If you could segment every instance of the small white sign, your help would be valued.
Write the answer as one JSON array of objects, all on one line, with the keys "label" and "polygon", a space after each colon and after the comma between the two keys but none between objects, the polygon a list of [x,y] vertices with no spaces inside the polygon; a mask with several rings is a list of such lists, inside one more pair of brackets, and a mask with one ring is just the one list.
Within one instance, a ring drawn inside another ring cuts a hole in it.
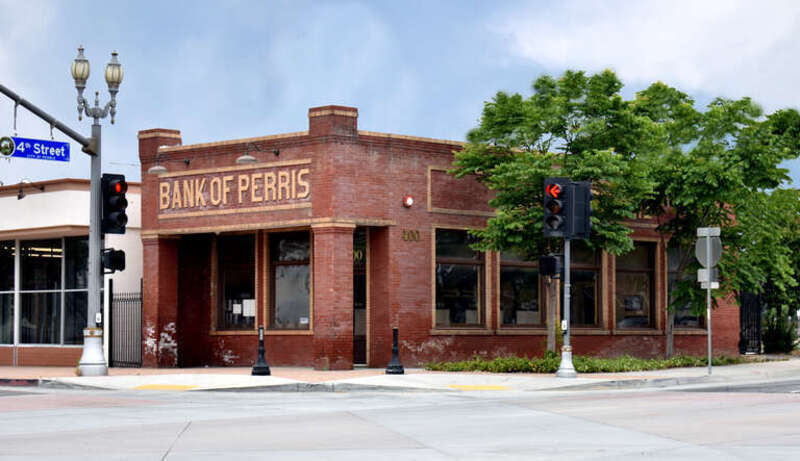
[{"label": "small white sign", "polygon": [[242,304],[243,314],[246,317],[255,317],[255,310],[256,312],[255,303],[255,299],[244,299]]},{"label": "small white sign", "polygon": [[561,320],[561,329],[562,331],[566,331],[567,329],[567,325],[566,320]]},{"label": "small white sign", "polygon": [[232,303],[232,310],[234,315],[241,315],[242,313],[242,304],[238,303],[234,303],[233,305]]},{"label": "small white sign", "polygon": [[[713,289],[719,289],[719,282],[711,282],[711,284],[710,288]],[[701,282],[701,288],[703,289],[707,289],[709,288],[708,283],[709,282]]]},{"label": "small white sign", "polygon": [[307,317],[300,317],[299,322],[301,325],[305,325],[309,323],[309,318]]}]

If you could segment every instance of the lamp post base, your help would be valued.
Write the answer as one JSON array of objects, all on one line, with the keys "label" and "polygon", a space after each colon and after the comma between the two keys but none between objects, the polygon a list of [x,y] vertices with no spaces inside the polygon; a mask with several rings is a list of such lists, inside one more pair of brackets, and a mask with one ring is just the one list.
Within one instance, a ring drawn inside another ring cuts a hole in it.
[{"label": "lamp post base", "polygon": [[84,342],[82,354],[78,366],[78,376],[104,376],[108,375],[108,368],[105,359],[102,346],[103,336],[103,328],[89,327],[83,330],[84,338]]},{"label": "lamp post base", "polygon": [[577,378],[577,373],[572,362],[572,350],[571,346],[562,346],[562,355],[560,364],[558,369],[556,373],[556,377],[563,378]]}]

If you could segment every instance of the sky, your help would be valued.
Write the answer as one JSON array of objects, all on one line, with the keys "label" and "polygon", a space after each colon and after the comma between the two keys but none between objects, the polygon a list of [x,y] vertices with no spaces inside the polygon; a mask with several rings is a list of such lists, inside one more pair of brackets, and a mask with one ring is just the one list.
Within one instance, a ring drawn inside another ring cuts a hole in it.
[{"label": "sky", "polygon": [[[92,1],[0,0],[0,82],[88,138],[91,120],[78,121],[76,93],[69,69],[81,44],[92,67],[85,95],[92,103],[97,90],[103,105],[109,98],[102,71],[115,49],[125,73],[117,99],[116,123],[102,119],[102,171],[125,174],[130,181],[140,180],[137,131],[154,128],[180,129],[184,145],[307,130],[307,108],[335,103],[359,108],[359,129],[461,141],[478,122],[483,105],[499,90],[531,95],[531,84],[540,74],[560,75],[565,69],[614,70],[625,84],[623,95],[627,97],[659,80],[690,94],[702,105],[718,96],[733,98],[750,96],[768,112],[787,107],[800,108],[800,3],[793,0],[615,1],[306,1]],[[28,159],[0,160],[0,181],[6,185],[65,177],[89,178],[89,159],[73,141],[70,163]],[[20,107],[17,119],[17,136],[50,140],[50,126]],[[0,94],[0,136],[13,135],[13,101]],[[795,184],[800,184],[800,160],[788,163]],[[67,136],[55,130],[55,141],[71,141]]]}]

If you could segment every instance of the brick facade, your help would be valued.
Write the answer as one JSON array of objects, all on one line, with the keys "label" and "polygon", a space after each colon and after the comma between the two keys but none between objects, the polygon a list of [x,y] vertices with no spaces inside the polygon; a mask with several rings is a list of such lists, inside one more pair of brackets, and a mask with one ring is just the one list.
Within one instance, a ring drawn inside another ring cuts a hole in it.
[{"label": "brick facade", "polygon": [[[367,364],[378,368],[386,365],[390,358],[392,327],[399,327],[401,360],[407,367],[431,360],[463,359],[474,355],[541,354],[545,347],[545,328],[516,329],[500,325],[499,295],[499,255],[487,252],[482,284],[483,324],[475,328],[436,329],[434,270],[436,229],[482,228],[490,215],[489,191],[471,178],[456,180],[446,172],[460,143],[357,130],[357,109],[338,105],[309,109],[309,131],[237,140],[182,146],[179,131],[156,129],[139,132],[139,149],[142,168],[142,235],[144,246],[144,366],[252,365],[257,353],[257,330],[222,331],[217,328],[218,280],[215,244],[220,235],[252,234],[255,241],[255,325],[267,325],[265,344],[270,365],[304,365],[322,369],[345,369],[353,367],[354,334],[353,291],[353,233],[356,228],[367,227]],[[614,327],[614,256],[603,254],[597,328],[574,328],[572,341],[576,354],[660,356],[665,348],[666,263],[663,243],[646,220],[634,224],[634,239],[656,242],[655,329],[621,330]],[[287,331],[269,328],[270,267],[267,243],[272,232],[309,231],[311,246],[310,316],[308,330]],[[721,306],[712,314],[715,353],[737,354],[738,310],[732,300],[720,300]],[[706,337],[702,330],[677,331],[674,344],[677,353],[704,354]],[[169,171],[156,176],[146,171],[158,162]],[[238,164],[235,160],[246,153],[256,158],[256,163]],[[402,206],[407,194],[415,198],[412,207]]]}]

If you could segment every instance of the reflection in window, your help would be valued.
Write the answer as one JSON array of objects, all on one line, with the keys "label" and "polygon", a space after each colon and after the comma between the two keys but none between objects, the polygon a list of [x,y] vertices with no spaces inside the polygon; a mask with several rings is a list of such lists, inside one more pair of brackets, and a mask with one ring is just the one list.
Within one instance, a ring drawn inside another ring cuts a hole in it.
[{"label": "reflection in window", "polygon": [[65,238],[65,288],[70,289],[83,289],[88,288],[88,238],[84,237],[76,238]]},{"label": "reflection in window", "polygon": [[78,345],[83,343],[83,330],[87,324],[88,291],[65,292],[64,329],[64,338],[63,343],[66,344]]},{"label": "reflection in window", "polygon": [[13,293],[4,293],[0,295],[0,344],[13,344],[13,303],[14,297]]},{"label": "reflection in window", "polygon": [[61,288],[61,260],[62,256],[61,239],[52,239],[50,240],[22,241],[20,245],[21,253],[20,263],[21,267],[21,290],[56,290]]},{"label": "reflection in window", "polygon": [[254,235],[239,235],[221,236],[217,238],[217,256],[219,287],[217,329],[224,330],[253,329],[255,325],[255,242]]},{"label": "reflection in window", "polygon": [[61,294],[57,292],[49,293],[22,293],[20,297],[21,301],[20,334],[21,343],[30,344],[60,344]]},{"label": "reflection in window", "polygon": [[[687,252],[671,246],[668,250],[668,284],[669,302],[671,307],[675,299],[679,277],[679,271],[681,258],[686,257]],[[670,308],[675,309],[674,322],[674,327],[679,328],[704,328],[703,317],[692,313],[689,302],[679,306]],[[691,275],[684,274],[683,280],[692,279]]]},{"label": "reflection in window", "polygon": [[500,272],[500,304],[502,325],[523,325],[538,326],[544,324],[544,317],[540,305],[538,263],[527,261],[519,255],[509,252],[503,252],[500,257],[501,261]]},{"label": "reflection in window", "polygon": [[615,298],[616,320],[618,328],[654,328],[654,309],[655,253],[656,243],[635,242],[633,251],[627,254],[616,257],[616,277]]},{"label": "reflection in window", "polygon": [[436,245],[436,327],[471,326],[483,325],[481,300],[483,295],[483,279],[485,259],[483,253],[472,250],[469,246],[472,241],[466,230],[457,230],[437,229],[435,233]]},{"label": "reflection in window", "polygon": [[[575,327],[584,327],[595,328],[600,326],[599,304],[600,280],[600,260],[599,253],[593,250],[582,240],[571,241],[570,256],[570,326]],[[564,315],[563,295],[561,301],[560,311],[563,319]]]},{"label": "reflection in window", "polygon": [[310,326],[310,234],[307,232],[269,233],[270,275],[270,328],[277,329],[308,330]]}]

